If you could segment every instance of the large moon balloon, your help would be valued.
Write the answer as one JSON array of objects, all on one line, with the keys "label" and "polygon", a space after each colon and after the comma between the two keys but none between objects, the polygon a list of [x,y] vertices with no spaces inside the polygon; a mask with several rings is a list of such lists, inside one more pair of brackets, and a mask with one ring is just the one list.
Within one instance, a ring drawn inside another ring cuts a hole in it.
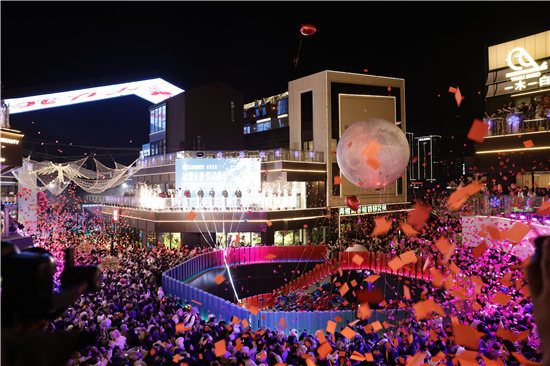
[{"label": "large moon balloon", "polygon": [[[380,118],[370,118],[355,122],[341,136],[337,149],[337,161],[341,171],[349,181],[361,188],[376,189],[387,186],[395,182],[402,174],[406,168],[410,157],[409,146],[406,136],[395,124]],[[367,164],[368,158],[364,151],[372,140],[381,145],[374,157],[373,161],[377,160],[381,163],[375,171],[374,164]]]}]

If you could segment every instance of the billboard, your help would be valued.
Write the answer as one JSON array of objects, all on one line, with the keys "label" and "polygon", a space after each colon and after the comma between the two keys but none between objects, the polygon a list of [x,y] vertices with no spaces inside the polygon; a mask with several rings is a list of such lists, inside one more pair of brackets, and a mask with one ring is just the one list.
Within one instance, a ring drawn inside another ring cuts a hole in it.
[{"label": "billboard", "polygon": [[[176,177],[175,189],[178,195],[188,189],[190,193],[190,199],[193,206],[197,205],[208,206],[212,205],[211,199],[209,193],[212,188],[215,193],[215,204],[212,206],[227,206],[234,205],[236,201],[235,193],[238,188],[242,193],[242,203],[244,203],[258,197],[261,190],[261,159],[251,158],[235,158],[233,159],[176,159],[175,170]],[[204,193],[204,203],[199,203],[197,194],[201,187]],[[228,193],[228,199],[226,203],[222,194],[224,187]]]},{"label": "billboard", "polygon": [[4,100],[9,106],[9,113],[13,114],[34,111],[54,107],[66,106],[86,102],[97,101],[117,97],[132,95],[138,96],[154,104],[156,104],[181,93],[185,91],[169,83],[162,79],[152,79],[84,89],[27,97],[8,99]]}]

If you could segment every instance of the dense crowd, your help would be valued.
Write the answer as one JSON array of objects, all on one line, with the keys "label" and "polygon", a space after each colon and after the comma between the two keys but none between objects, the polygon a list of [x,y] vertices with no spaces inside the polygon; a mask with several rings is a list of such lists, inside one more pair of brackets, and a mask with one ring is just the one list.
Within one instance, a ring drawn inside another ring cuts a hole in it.
[{"label": "dense crowd", "polygon": [[[453,365],[452,359],[466,350],[450,342],[455,327],[438,316],[416,321],[410,317],[407,322],[388,328],[383,335],[365,331],[366,319],[349,327],[357,333],[349,339],[339,332],[327,338],[334,352],[322,359],[318,353],[319,340],[315,334],[309,334],[293,329],[288,336],[278,329],[243,329],[242,324],[228,327],[229,319],[219,319],[213,314],[202,320],[195,308],[184,299],[165,297],[161,287],[161,272],[211,248],[192,251],[187,249],[175,251],[159,248],[121,248],[117,254],[118,268],[104,271],[101,291],[81,296],[66,312],[47,327],[47,332],[64,332],[73,329],[99,332],[96,342],[73,355],[70,365],[177,365],[183,362],[190,366],[199,365],[216,365],[275,366],[278,362],[293,365],[306,365],[305,357],[315,357],[317,365],[332,365],[350,361],[349,365],[392,365],[405,364],[407,358],[420,352],[427,352],[424,356],[430,365],[444,364]],[[482,335],[479,344],[478,361],[481,355],[493,360],[500,357],[507,365],[518,364],[511,352],[518,352],[528,359],[540,361],[542,354],[529,305],[527,301],[504,306],[482,303],[481,311],[464,314],[460,320],[475,327]],[[79,252],[75,261],[80,264],[98,264],[109,254],[105,247],[85,253]],[[533,329],[527,337],[516,343],[495,336],[499,326],[515,332]],[[227,352],[216,358],[215,342],[225,340]],[[354,352],[372,355],[373,362],[350,359]],[[487,280],[487,288],[501,276],[500,269],[493,269],[495,278]],[[185,324],[186,331],[176,330],[176,324]],[[50,247],[52,253],[61,250],[63,246]],[[481,266],[471,271],[490,269]],[[470,266],[476,263],[465,262],[463,266]],[[512,258],[497,258],[503,262]],[[499,255],[488,251],[487,256]]]},{"label": "dense crowd", "polygon": [[[387,309],[404,307],[405,319],[401,321],[386,319],[392,324],[375,333],[368,328],[368,318],[353,324],[342,324],[342,328],[348,327],[355,333],[337,332],[325,335],[331,350],[326,357],[319,354],[323,340],[316,334],[292,328],[288,336],[279,327],[254,329],[219,318],[213,313],[203,320],[189,299],[165,297],[162,288],[162,272],[200,254],[217,249],[203,248],[171,250],[161,246],[145,248],[121,245],[111,251],[110,237],[91,222],[76,230],[70,223],[75,219],[48,220],[51,235],[38,238],[39,245],[51,252],[57,260],[59,269],[56,279],[63,268],[63,250],[68,246],[76,246],[75,263],[81,265],[97,264],[103,267],[101,291],[83,295],[45,328],[46,332],[54,333],[75,330],[95,332],[95,341],[72,355],[69,365],[117,365],[258,366],[305,365],[333,366],[343,364],[347,366],[426,364],[457,366],[457,357],[462,365],[490,365],[491,361],[509,365],[525,364],[521,357],[540,363],[543,353],[521,269],[522,262],[511,254],[489,249],[476,258],[469,246],[460,244],[461,223],[457,217],[443,215],[429,221],[412,236],[404,235],[399,229],[400,218],[396,217],[388,234],[375,238],[365,235],[361,239],[345,236],[334,243],[326,243],[332,257],[353,245],[361,245],[371,251],[384,252],[393,257],[411,250],[427,259],[443,278],[449,275],[449,263],[455,263],[463,280],[453,289],[462,291],[469,301],[460,302],[448,283],[418,281],[410,285],[411,291],[422,292],[422,300],[433,300],[456,319],[429,313],[418,317],[416,305],[404,296],[403,288],[395,288],[397,301],[388,301]],[[358,304],[346,303],[337,290],[324,283],[312,291],[298,289],[278,298],[279,310],[295,310],[356,309]],[[443,235],[457,246],[447,263],[433,243]],[[475,346],[454,342],[463,327],[477,329]],[[491,300],[498,294],[509,295],[511,300],[501,305]],[[366,222],[357,232],[369,233],[375,222]],[[216,343],[222,341],[226,347],[226,353],[216,355]]]}]

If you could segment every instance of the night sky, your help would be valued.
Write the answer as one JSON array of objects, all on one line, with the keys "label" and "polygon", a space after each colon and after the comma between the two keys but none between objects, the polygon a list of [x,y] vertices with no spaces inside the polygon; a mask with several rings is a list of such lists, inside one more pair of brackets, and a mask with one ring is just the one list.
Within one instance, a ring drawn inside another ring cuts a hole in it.
[{"label": "night sky", "polygon": [[[1,2],[1,67],[2,97],[6,98],[61,91],[59,84],[70,83],[69,90],[101,85],[101,79],[112,78],[129,81],[158,76],[186,90],[219,80],[242,92],[247,102],[287,91],[289,81],[324,70],[331,70],[394,77],[405,79],[407,130],[419,135],[438,134],[446,138],[456,135],[454,143],[467,145],[465,153],[472,153],[473,144],[464,138],[474,118],[482,118],[485,111],[486,47],[547,30],[548,26],[528,14],[543,6],[538,2],[256,2]],[[104,101],[13,115],[10,125],[26,134],[24,149],[71,158],[93,153],[127,163],[137,158],[141,145],[148,142],[148,102],[137,97],[123,97]],[[312,36],[301,38],[300,26],[307,23],[315,25],[318,31]],[[459,86],[465,99],[459,108],[448,88]],[[302,40],[297,67],[294,62],[301,40]]]}]

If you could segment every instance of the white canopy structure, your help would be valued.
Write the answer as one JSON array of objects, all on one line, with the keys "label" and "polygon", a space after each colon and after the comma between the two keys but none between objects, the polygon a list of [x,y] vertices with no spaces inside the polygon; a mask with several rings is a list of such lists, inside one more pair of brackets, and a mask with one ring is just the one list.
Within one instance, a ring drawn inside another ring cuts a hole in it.
[{"label": "white canopy structure", "polygon": [[[88,158],[84,158],[73,162],[56,164],[50,161],[38,162],[27,159],[23,159],[23,165],[21,168],[11,171],[19,183],[24,187],[33,190],[40,190],[47,189],[55,195],[59,195],[68,185],[71,180],[78,186],[87,192],[94,194],[101,193],[110,188],[120,185],[134,174],[142,168],[132,167],[135,162],[128,166],[123,165],[115,162],[115,168],[108,168],[94,158],[96,171],[90,170],[82,167]],[[39,185],[40,182],[44,186]]]}]

